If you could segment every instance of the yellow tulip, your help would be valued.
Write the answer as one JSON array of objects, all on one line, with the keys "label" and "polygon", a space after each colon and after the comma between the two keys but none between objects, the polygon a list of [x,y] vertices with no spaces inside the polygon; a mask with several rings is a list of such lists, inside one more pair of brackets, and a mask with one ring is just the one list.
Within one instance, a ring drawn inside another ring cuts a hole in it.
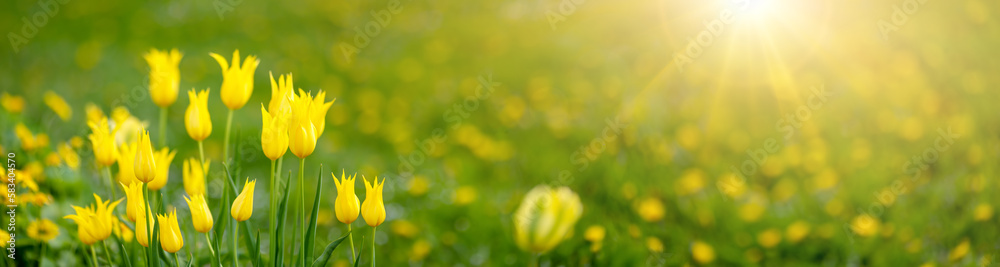
[{"label": "yellow tulip", "polygon": [[284,155],[288,148],[289,142],[289,138],[287,130],[287,123],[289,118],[288,114],[277,113],[273,118],[263,106],[261,107],[262,117],[263,124],[261,137],[262,149],[267,157],[272,160],[276,160]]},{"label": "yellow tulip", "polygon": [[118,181],[123,184],[127,185],[141,182],[136,177],[134,171],[134,161],[136,153],[136,149],[137,145],[135,143],[131,144],[126,143],[120,147],[117,156],[117,163],[119,171],[118,174]]},{"label": "yellow tulip", "polygon": [[575,224],[582,214],[583,207],[577,194],[567,187],[553,188],[547,185],[538,185],[526,194],[520,206],[516,211],[514,219],[515,240],[518,246],[523,250],[534,253],[545,253],[554,248],[571,233]]},{"label": "yellow tulip", "polygon": [[150,143],[148,131],[140,128],[133,169],[136,179],[145,183],[149,183],[155,179],[157,170],[153,151],[151,143]]},{"label": "yellow tulip", "polygon": [[201,141],[209,137],[212,131],[212,124],[207,104],[208,102],[209,90],[204,90],[197,92],[193,89],[188,92],[189,98],[189,105],[186,110],[185,115],[185,127],[190,137],[196,141]]},{"label": "yellow tulip", "polygon": [[158,107],[167,107],[171,105],[176,101],[180,79],[178,65],[183,55],[176,48],[168,52],[153,49],[144,55],[144,57],[150,67],[150,82],[149,89],[152,100]]},{"label": "yellow tulip", "polygon": [[326,114],[336,99],[329,102],[324,103],[325,99],[325,92],[322,90],[319,91],[315,98],[309,99],[309,95],[300,90],[300,97],[305,96],[307,100],[311,100],[312,103],[309,106],[309,120],[316,126],[316,137],[321,136],[324,132],[325,128]]},{"label": "yellow tulip", "polygon": [[59,145],[57,149],[58,153],[64,163],[73,170],[76,171],[80,164],[80,160],[79,156],[72,148],[68,143],[64,143]]},{"label": "yellow tulip", "polygon": [[32,132],[22,123],[18,123],[15,127],[15,134],[18,138],[20,140],[22,149],[29,151],[33,150],[40,146],[40,142],[36,141],[36,138]]},{"label": "yellow tulip", "polygon": [[190,210],[193,224],[197,232],[206,233],[212,229],[213,225],[213,217],[206,201],[203,195],[197,194],[190,198],[185,196],[185,200],[187,203]]},{"label": "yellow tulip", "polygon": [[95,157],[97,162],[102,166],[109,166],[115,163],[117,159],[118,153],[114,137],[118,130],[109,131],[107,118],[102,118],[95,122],[89,122],[88,125],[92,132],[88,137],[92,143]]},{"label": "yellow tulip", "polygon": [[715,254],[714,250],[712,246],[704,242],[700,241],[694,241],[691,245],[691,250],[692,256],[697,263],[704,265],[706,265],[713,262],[715,258]]},{"label": "yellow tulip", "polygon": [[293,78],[291,73],[279,76],[279,80],[276,82],[272,74],[269,73],[271,84],[271,98],[268,105],[268,111],[269,109],[274,117],[274,113],[279,114],[284,114],[290,116],[291,112],[291,102],[294,97],[294,93]]},{"label": "yellow tulip", "polygon": [[114,202],[104,201],[96,194],[94,194],[95,204],[84,208],[76,206],[72,206],[77,214],[68,215],[63,218],[74,220],[78,224],[79,236],[82,242],[89,245],[95,242],[104,240],[110,236],[114,227],[120,223],[117,218],[113,214],[114,209],[121,201],[120,199]]},{"label": "yellow tulip", "polygon": [[136,229],[135,233],[136,239],[140,245],[145,247],[149,247],[149,241],[150,237],[148,233],[153,229],[156,223],[155,220],[151,220],[152,214],[148,209],[146,212],[141,212],[137,214],[135,229]]},{"label": "yellow tulip", "polygon": [[187,194],[192,196],[205,194],[205,174],[208,173],[210,162],[206,162],[203,166],[197,158],[189,158],[188,160],[183,162],[183,181],[185,190]]},{"label": "yellow tulip", "polygon": [[386,217],[386,212],[384,206],[382,195],[382,191],[385,179],[383,179],[382,183],[378,183],[378,178],[376,177],[371,185],[363,175],[366,188],[366,197],[361,206],[361,213],[366,222],[369,226],[376,227],[382,224]]},{"label": "yellow tulip", "polygon": [[350,224],[357,219],[360,209],[359,200],[355,193],[355,183],[356,175],[349,177],[345,175],[342,170],[342,177],[338,180],[335,174],[331,173],[335,182],[337,190],[337,196],[335,202],[335,210],[337,219],[341,222],[346,224]]},{"label": "yellow tulip", "polygon": [[48,91],[44,94],[43,99],[46,105],[52,110],[64,121],[68,121],[72,116],[72,109],[68,104],[62,97],[52,91]]},{"label": "yellow tulip", "polygon": [[159,238],[162,249],[170,253],[175,253],[183,247],[184,242],[177,217],[176,209],[168,214],[161,215],[157,214],[158,221],[160,225],[159,232]]},{"label": "yellow tulip", "polygon": [[17,96],[11,95],[5,92],[0,96],[0,105],[6,110],[11,113],[19,113],[23,111],[25,104],[25,102],[22,96]]},{"label": "yellow tulip", "polygon": [[292,113],[288,130],[289,140],[289,148],[299,159],[304,158],[312,154],[315,148],[317,140],[317,129],[311,119],[310,114],[311,104],[312,106],[311,96],[300,90],[300,96],[294,98],[291,103]]},{"label": "yellow tulip", "polygon": [[127,200],[126,205],[126,215],[130,221],[136,222],[137,218],[136,216],[144,213],[146,204],[144,198],[142,184],[137,182],[136,182],[130,184],[120,183],[125,191]]},{"label": "yellow tulip", "polygon": [[253,210],[253,197],[255,184],[256,180],[250,180],[248,178],[242,191],[236,198],[233,203],[231,207],[231,216],[238,221],[242,222],[247,220],[251,217]]},{"label": "yellow tulip", "polygon": [[[49,220],[45,219],[33,221],[27,226],[27,233],[29,238],[45,242],[47,242],[57,237],[59,233],[59,227],[53,222]],[[10,237],[9,233],[7,237]]]},{"label": "yellow tulip", "polygon": [[259,64],[259,60],[253,55],[247,56],[242,65],[240,65],[239,51],[235,50],[233,54],[233,59],[230,65],[221,55],[213,53],[209,53],[221,66],[223,73],[223,81],[221,91],[221,98],[224,104],[231,110],[236,110],[244,106],[249,99],[253,91],[253,76],[256,69]]},{"label": "yellow tulip", "polygon": [[154,156],[156,164],[156,171],[155,178],[151,181],[148,182],[148,189],[156,191],[164,187],[169,179],[169,167],[176,154],[176,150],[171,152],[168,148],[164,148],[160,150],[155,152]]}]

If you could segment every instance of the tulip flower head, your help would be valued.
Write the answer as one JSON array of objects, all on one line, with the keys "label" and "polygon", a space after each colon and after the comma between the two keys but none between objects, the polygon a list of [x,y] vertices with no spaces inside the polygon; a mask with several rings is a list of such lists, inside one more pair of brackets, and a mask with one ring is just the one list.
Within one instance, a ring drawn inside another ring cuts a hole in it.
[{"label": "tulip flower head", "polygon": [[363,177],[366,188],[366,197],[361,207],[361,213],[366,222],[369,226],[376,227],[382,224],[386,217],[386,212],[384,206],[382,195],[382,191],[385,179],[383,179],[382,183],[378,183],[377,177],[375,178],[374,183],[369,183],[366,178]]},{"label": "tulip flower head", "polygon": [[205,194],[205,174],[209,172],[210,162],[206,162],[204,165],[197,159],[192,157],[183,162],[183,181],[185,190],[187,194],[192,196]]},{"label": "tulip flower head", "polygon": [[335,202],[335,210],[337,219],[342,223],[349,224],[356,220],[360,212],[359,200],[355,193],[355,184],[356,174],[350,177],[346,176],[342,170],[342,177],[339,179],[331,172],[338,192]]},{"label": "tulip flower head", "polygon": [[179,227],[179,223],[177,218],[176,209],[168,214],[161,215],[157,214],[158,221],[160,225],[159,230],[159,238],[161,246],[165,252],[175,253],[183,247],[184,241]]},{"label": "tulip flower head", "polygon": [[240,222],[248,220],[251,216],[253,211],[253,197],[255,184],[256,180],[250,180],[248,178],[242,191],[236,198],[233,203],[231,207],[231,216],[235,219]]},{"label": "tulip flower head", "polygon": [[271,98],[266,109],[271,110],[272,116],[278,116],[273,113],[282,114],[288,114],[290,117],[291,111],[291,102],[294,97],[293,77],[291,73],[279,76],[279,80],[276,82],[272,74],[269,73],[271,84]]},{"label": "tulip flower head", "polygon": [[309,106],[309,120],[316,126],[316,137],[320,136],[324,133],[325,127],[326,115],[329,109],[336,100],[335,98],[332,101],[324,103],[325,99],[325,92],[322,90],[319,91],[315,98],[309,99],[310,94],[306,94],[300,90],[300,97],[304,96],[308,100],[312,102]]},{"label": "tulip flower head", "polygon": [[155,158],[149,136],[148,131],[140,128],[133,169],[136,179],[145,183],[148,183],[152,181],[156,178],[156,165]]},{"label": "tulip flower head", "polygon": [[[85,106],[85,113],[88,125],[92,123],[97,124],[103,119],[108,119],[104,113],[99,106],[89,101]],[[104,124],[107,125],[107,123]]]},{"label": "tulip flower head", "polygon": [[166,52],[153,49],[144,55],[144,57],[150,67],[150,83],[149,88],[151,97],[154,103],[160,107],[167,107],[173,104],[176,100],[178,92],[180,76],[178,66],[183,55],[176,49]]},{"label": "tulip flower head", "polygon": [[146,203],[144,197],[142,188],[142,184],[138,182],[135,182],[130,184],[120,183],[125,191],[127,200],[126,205],[126,214],[129,220],[134,222],[137,220],[137,216],[143,214],[145,210]]},{"label": "tulip flower head", "polygon": [[310,112],[312,103],[311,96],[300,90],[300,96],[294,97],[291,103],[292,111],[292,117],[288,128],[289,142],[289,148],[299,159],[304,158],[312,154],[316,145],[318,136],[316,127],[311,119]]},{"label": "tulip flower head", "polygon": [[527,193],[522,203],[516,212],[514,217],[515,241],[520,248],[526,251],[534,253],[546,253],[558,245],[572,231],[573,227],[582,214],[583,207],[577,194],[572,191],[567,187],[552,188],[547,185],[539,185]]},{"label": "tulip flower head", "polygon": [[164,148],[154,153],[155,162],[157,163],[156,168],[156,172],[155,177],[152,181],[148,182],[148,186],[149,190],[159,190],[166,185],[169,177],[169,167],[176,154],[176,150],[171,152],[168,148]]},{"label": "tulip flower head", "polygon": [[212,229],[213,225],[213,217],[206,201],[203,195],[199,194],[189,198],[185,196],[185,200],[187,203],[191,213],[192,220],[195,230],[202,233],[206,233]]},{"label": "tulip flower head", "polygon": [[97,162],[102,166],[110,166],[116,162],[118,152],[114,137],[118,130],[109,131],[109,126],[107,118],[102,118],[95,122],[87,123],[92,132],[88,137],[92,144],[95,157]]},{"label": "tulip flower head", "polygon": [[155,224],[155,220],[152,220],[152,215],[151,210],[147,209],[145,212],[137,213],[136,223],[135,228],[135,233],[136,239],[140,245],[145,247],[149,247],[149,232],[154,228]]},{"label": "tulip flower head", "polygon": [[118,170],[118,182],[126,185],[141,182],[136,177],[134,171],[134,161],[136,153],[136,149],[137,145],[134,143],[130,144],[126,143],[121,146],[118,150],[117,160]]},{"label": "tulip flower head", "polygon": [[46,105],[52,110],[64,121],[68,121],[72,116],[72,109],[68,104],[62,97],[52,91],[48,91],[44,94],[43,99]]},{"label": "tulip flower head", "polygon": [[262,125],[261,142],[264,153],[269,159],[276,160],[284,155],[288,149],[289,141],[287,126],[290,115],[291,114],[274,112],[274,114],[269,113],[262,105],[261,109],[263,126]]},{"label": "tulip flower head", "polygon": [[119,221],[113,214],[114,209],[121,201],[120,199],[114,202],[104,201],[96,194],[94,196],[96,203],[85,208],[74,206],[75,214],[65,216],[64,218],[70,219],[76,222],[78,226],[78,234],[81,241],[88,245],[104,240],[110,236],[114,227],[118,225]]},{"label": "tulip flower head", "polygon": [[259,60],[253,55],[247,56],[242,65],[240,65],[239,51],[235,50],[233,54],[233,59],[231,63],[226,61],[222,56],[214,53],[209,53],[221,66],[223,73],[223,81],[221,91],[221,98],[224,104],[231,110],[236,110],[242,108],[250,98],[253,90],[253,75],[256,69],[259,64]]},{"label": "tulip flower head", "polygon": [[18,95],[11,95],[7,92],[3,92],[0,96],[0,104],[3,108],[9,112],[14,114],[19,113],[23,111],[25,105],[25,101],[23,97]]},{"label": "tulip flower head", "polygon": [[189,105],[185,112],[185,127],[190,137],[196,141],[201,141],[207,138],[212,132],[212,125],[207,103],[208,103],[209,91],[205,89],[198,93],[193,89],[188,92],[189,100]]}]

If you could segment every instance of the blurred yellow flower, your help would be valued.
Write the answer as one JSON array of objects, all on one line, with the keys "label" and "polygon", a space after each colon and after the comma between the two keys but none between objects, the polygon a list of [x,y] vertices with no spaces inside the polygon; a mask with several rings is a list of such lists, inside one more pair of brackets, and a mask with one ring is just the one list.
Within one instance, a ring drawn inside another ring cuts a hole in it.
[{"label": "blurred yellow flower", "polygon": [[10,236],[9,232],[0,229],[0,244],[8,244],[6,243],[10,240]]},{"label": "blurred yellow flower", "polygon": [[[32,239],[38,240],[43,242],[47,242],[57,237],[59,233],[59,229],[57,225],[53,222],[47,219],[41,219],[29,223],[27,230],[28,237]],[[6,237],[9,238],[9,235]]]},{"label": "blurred yellow flower", "polygon": [[185,196],[185,200],[187,203],[191,213],[192,220],[195,230],[202,233],[206,233],[212,229],[213,225],[213,217],[206,201],[203,195],[199,194],[190,198],[190,199]]},{"label": "blurred yellow flower", "polygon": [[53,153],[50,153],[46,156],[44,161],[47,166],[54,166],[52,167],[59,166],[62,162],[62,161],[58,154],[55,152],[51,152]]},{"label": "blurred yellow flower", "polygon": [[161,246],[165,252],[176,253],[183,247],[184,243],[176,213],[176,209],[168,214],[164,215],[157,215],[158,221],[160,225],[159,230],[159,238]]},{"label": "blurred yellow flower", "polygon": [[3,92],[0,96],[0,104],[7,112],[15,114],[23,111],[25,105],[25,101],[22,96],[11,95],[7,92]]},{"label": "blurred yellow flower", "polygon": [[478,195],[476,190],[474,187],[466,185],[467,186],[461,186],[456,189],[452,198],[453,204],[460,206],[468,205],[476,200]]},{"label": "blurred yellow flower", "polygon": [[117,128],[111,132],[108,128],[108,122],[106,118],[102,118],[96,122],[89,122],[88,125],[92,132],[88,137],[92,144],[94,153],[97,163],[101,166],[109,166],[115,163],[118,156],[118,152],[114,137],[117,132]]},{"label": "blurred yellow flower", "polygon": [[430,252],[432,248],[431,244],[425,240],[422,239],[415,242],[411,248],[409,257],[410,261],[419,261],[424,259]]},{"label": "blurred yellow flower", "polygon": [[646,240],[646,246],[651,253],[660,253],[664,251],[664,246],[661,240],[655,237],[648,237]]},{"label": "blurred yellow flower", "polygon": [[664,205],[661,200],[655,197],[647,197],[647,198],[640,200],[637,206],[637,211],[640,217],[644,220],[648,222],[654,222],[659,221],[663,219],[665,215],[665,209]]},{"label": "blurred yellow flower", "polygon": [[810,227],[808,223],[800,220],[793,223],[787,227],[786,232],[786,236],[788,241],[793,244],[798,242],[804,238],[808,235],[810,231]]},{"label": "blurred yellow flower", "polygon": [[104,201],[96,194],[94,196],[96,203],[85,208],[76,206],[72,206],[76,213],[63,217],[74,220],[78,226],[78,234],[81,241],[88,245],[92,244],[95,242],[104,240],[110,236],[114,227],[118,225],[119,221],[113,213],[116,207],[121,201],[120,199],[114,202]]},{"label": "blurred yellow flower", "polygon": [[207,104],[208,103],[209,91],[205,89],[198,93],[193,89],[188,92],[189,100],[189,105],[186,110],[184,119],[185,123],[185,127],[190,137],[196,141],[201,141],[209,137],[212,132],[212,124]]},{"label": "blurred yellow flower", "polygon": [[403,219],[399,219],[393,221],[390,226],[390,230],[394,233],[400,236],[407,238],[412,238],[416,236],[419,232],[419,228],[413,223],[407,220]]},{"label": "blurred yellow flower", "polygon": [[591,242],[601,242],[604,238],[606,233],[606,229],[600,225],[592,225],[586,229],[584,235],[584,239]]},{"label": "blurred yellow flower", "polygon": [[67,121],[72,118],[72,110],[68,103],[59,95],[51,91],[48,91],[44,94],[43,99],[46,105],[58,115],[63,121]]},{"label": "blurred yellow flower", "polygon": [[553,249],[571,232],[583,211],[583,207],[578,195],[567,187],[553,188],[547,185],[543,184],[535,187],[526,194],[521,204],[514,214],[515,241],[521,249],[532,253],[544,253]]},{"label": "blurred yellow flower", "polygon": [[131,117],[131,115],[127,108],[121,106],[117,106],[112,109],[111,116],[111,121],[115,123],[115,129],[118,129],[125,121]]},{"label": "blurred yellow flower", "polygon": [[386,217],[386,212],[384,206],[382,195],[382,191],[385,180],[384,177],[382,183],[378,183],[378,177],[376,176],[372,183],[369,183],[365,177],[363,176],[366,188],[366,194],[365,199],[361,206],[361,212],[365,221],[369,226],[376,227],[382,224]]},{"label": "blurred yellow flower", "polygon": [[639,227],[638,226],[634,224],[630,224],[628,227],[628,231],[629,235],[633,238],[637,238],[641,235],[641,231]]},{"label": "blurred yellow flower", "polygon": [[169,52],[152,49],[143,56],[150,68],[149,81],[149,92],[154,103],[161,108],[171,106],[176,100],[179,89],[180,74],[178,67],[179,63],[183,56],[177,49],[173,49]]},{"label": "blurred yellow flower", "polygon": [[770,248],[775,246],[780,243],[782,237],[780,231],[772,228],[773,229],[768,229],[762,232],[757,235],[757,240],[760,245],[765,248]]},{"label": "blurred yellow flower", "polygon": [[697,263],[705,265],[713,262],[715,258],[715,253],[713,247],[710,245],[701,241],[696,241],[692,242],[691,249],[692,257]]},{"label": "blurred yellow flower", "polygon": [[253,75],[260,62],[255,56],[251,55],[246,57],[242,65],[240,63],[239,49],[233,52],[233,58],[231,62],[227,62],[225,58],[215,53],[210,53],[210,56],[214,58],[222,68],[223,74],[223,82],[221,88],[221,98],[223,103],[231,110],[236,110],[242,108],[250,98],[254,88],[254,84]]},{"label": "blurred yellow flower", "polygon": [[68,167],[75,171],[78,170],[80,164],[80,160],[79,156],[68,143],[64,143],[59,145],[57,149],[59,155]]},{"label": "blurred yellow flower", "polygon": [[74,148],[77,149],[81,148],[83,144],[83,140],[81,137],[77,136],[72,136],[74,137],[71,137],[68,143]]},{"label": "blurred yellow flower", "polygon": [[15,134],[20,141],[22,149],[27,151],[31,151],[36,148],[41,146],[32,132],[22,123],[18,123],[15,127]]},{"label": "blurred yellow flower", "polygon": [[36,206],[40,207],[48,204],[52,202],[52,197],[47,194],[38,192],[36,193],[25,193],[16,196],[21,200],[16,203],[30,203]]},{"label": "blurred yellow flower", "polygon": [[150,142],[148,131],[140,128],[138,141],[136,149],[133,170],[136,179],[145,183],[153,181],[156,177],[157,168],[154,154],[152,146]]},{"label": "blurred yellow flower", "polygon": [[872,236],[878,232],[880,224],[878,220],[866,214],[856,216],[851,223],[851,229],[857,234],[864,237]]},{"label": "blurred yellow flower", "polygon": [[690,169],[683,172],[680,177],[677,181],[675,185],[675,189],[676,193],[680,196],[684,196],[693,194],[698,192],[705,186],[706,182],[705,174],[702,170],[698,169]]},{"label": "blurred yellow flower", "polygon": [[429,187],[429,182],[425,176],[421,175],[416,175],[410,179],[408,187],[408,192],[413,196],[422,196],[428,191]]},{"label": "blurred yellow flower", "polygon": [[745,222],[754,222],[758,220],[763,214],[765,210],[765,207],[759,204],[755,203],[749,203],[742,205],[739,209],[739,218]]},{"label": "blurred yellow flower", "polygon": [[152,215],[150,210],[146,210],[145,212],[140,212],[136,214],[136,221],[135,230],[136,239],[141,246],[145,247],[149,247],[150,231],[155,227],[156,221],[152,219]]},{"label": "blurred yellow flower", "polygon": [[126,215],[130,221],[136,222],[137,218],[136,216],[141,214],[145,211],[145,207],[146,203],[144,198],[142,184],[137,182],[127,184],[123,182],[120,182],[126,195]]},{"label": "blurred yellow flower", "polygon": [[[103,118],[107,122],[107,118],[102,109],[92,102],[85,103],[85,113],[87,120],[85,121],[89,124],[93,123],[96,124],[100,122]],[[104,125],[107,126],[106,122]]]},{"label": "blurred yellow flower", "polygon": [[141,182],[136,177],[133,170],[137,144],[131,144],[125,143],[118,150],[117,159],[118,171],[118,181],[121,183],[126,185]]},{"label": "blurred yellow flower", "polygon": [[262,117],[262,124],[261,139],[262,149],[266,157],[272,160],[276,160],[281,157],[287,152],[289,144],[288,123],[291,113],[285,113],[275,112],[273,116],[264,108],[262,103],[261,109]]},{"label": "blurred yellow flower", "polygon": [[154,156],[156,164],[156,169],[155,178],[148,182],[148,189],[156,191],[159,190],[165,186],[169,178],[169,169],[170,165],[176,154],[176,150],[170,151],[167,147],[155,152]]},{"label": "blurred yellow flower", "polygon": [[949,252],[948,257],[950,261],[956,261],[961,259],[965,257],[969,252],[971,247],[969,239],[965,238],[954,248]]},{"label": "blurred yellow flower", "polygon": [[199,160],[193,157],[184,162],[183,160],[182,173],[184,188],[188,195],[192,196],[205,194],[206,182],[206,174],[208,173],[210,166],[210,162],[206,162],[203,166]]},{"label": "blurred yellow flower", "polygon": [[246,221],[251,217],[253,210],[253,198],[256,180],[250,180],[247,178],[241,193],[235,198],[231,207],[231,216],[239,222]]},{"label": "blurred yellow flower", "polygon": [[134,232],[131,228],[123,222],[120,222],[118,227],[115,229],[114,234],[120,238],[125,242],[131,242],[134,237]]},{"label": "blurred yellow flower", "polygon": [[337,195],[335,199],[335,211],[338,221],[346,224],[350,224],[357,219],[360,213],[360,203],[358,198],[355,193],[355,188],[356,174],[348,178],[342,169],[342,175],[340,179],[337,178],[333,172],[332,174],[337,190]]},{"label": "blurred yellow flower", "polygon": [[974,217],[975,221],[987,221],[992,218],[994,212],[993,208],[990,204],[986,203],[981,203],[975,207],[974,213]]}]

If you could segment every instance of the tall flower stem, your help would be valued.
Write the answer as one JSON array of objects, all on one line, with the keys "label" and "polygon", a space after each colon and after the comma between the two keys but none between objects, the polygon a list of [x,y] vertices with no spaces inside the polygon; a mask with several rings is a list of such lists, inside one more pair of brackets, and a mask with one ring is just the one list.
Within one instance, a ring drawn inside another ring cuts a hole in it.
[{"label": "tall flower stem", "polygon": [[[208,246],[214,258],[215,256],[218,260],[218,257],[211,242],[211,240],[208,233],[206,233],[208,232],[204,233]],[[221,260],[220,261],[221,263]]]},{"label": "tall flower stem", "polygon": [[167,107],[161,107],[160,111],[159,126],[159,146],[161,147],[165,147],[166,126],[167,114]]},{"label": "tall flower stem", "polygon": [[348,236],[352,251],[351,257],[352,261],[356,261],[357,259],[356,260],[355,248],[353,240],[353,236],[351,224],[347,224],[348,228],[349,234]]},{"label": "tall flower stem", "polygon": [[375,253],[375,249],[376,245],[375,240],[375,236],[377,228],[377,226],[375,227],[373,227],[372,244],[372,267],[376,266],[375,265],[375,258],[376,260]]},{"label": "tall flower stem", "polygon": [[270,199],[269,206],[270,204],[269,221],[270,238],[271,246],[271,253],[272,261],[277,259],[276,255],[277,248],[276,244],[277,230],[275,226],[277,206],[276,202],[277,198],[277,193],[278,191],[275,179],[275,167],[276,161],[272,159],[271,163],[270,180]]},{"label": "tall flower stem", "polygon": [[142,216],[144,216],[146,220],[145,226],[146,228],[147,243],[148,247],[145,249],[150,252],[146,254],[147,258],[147,266],[152,265],[152,257],[153,257],[151,249],[153,240],[152,239],[152,234],[151,223],[152,219],[151,212],[151,207],[149,204],[148,184],[143,182],[143,192],[144,196],[143,199],[145,202],[145,208]]},{"label": "tall flower stem", "polygon": [[235,221],[234,226],[235,226],[235,230],[233,234],[233,258],[234,266],[239,266],[238,257],[238,237],[239,221]]},{"label": "tall flower stem", "polygon": [[112,194],[114,200],[118,200],[117,195],[114,184],[115,184],[112,175],[110,166],[106,166],[105,169],[105,174],[109,180],[110,184],[109,188]]},{"label": "tall flower stem", "polygon": [[91,257],[93,261],[94,266],[97,267],[98,267],[97,260],[96,251],[95,253],[94,245],[91,245],[90,248],[91,253]]},{"label": "tall flower stem", "polygon": [[[305,245],[306,236],[306,217],[304,201],[305,197],[304,196],[305,189],[304,191],[304,168],[305,158],[303,157],[300,161],[298,183],[299,181],[300,210],[302,230],[302,244],[301,249],[305,250],[306,244]],[[303,263],[305,259],[305,255],[304,251],[300,251],[302,254]]]},{"label": "tall flower stem", "polygon": [[103,244],[106,255],[108,262],[109,265],[113,265],[112,263],[112,259],[110,254],[110,250],[107,244],[106,240],[102,240],[102,244]]},{"label": "tall flower stem", "polygon": [[222,160],[224,162],[228,162],[228,154],[230,135],[233,116],[233,110],[229,109],[228,112],[226,128],[224,139],[224,156]]},{"label": "tall flower stem", "polygon": [[178,255],[177,254],[179,253],[172,253],[174,254],[175,262],[176,266],[179,267],[181,266],[180,263]]}]

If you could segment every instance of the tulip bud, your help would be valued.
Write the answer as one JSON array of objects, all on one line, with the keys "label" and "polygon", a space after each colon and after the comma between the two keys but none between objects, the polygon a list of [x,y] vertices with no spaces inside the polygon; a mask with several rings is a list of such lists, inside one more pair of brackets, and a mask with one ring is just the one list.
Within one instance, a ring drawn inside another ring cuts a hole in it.
[{"label": "tulip bud", "polygon": [[137,220],[136,216],[143,213],[145,210],[145,202],[141,183],[136,182],[129,184],[120,183],[125,191],[127,200],[126,204],[126,213],[129,220],[134,222]]},{"label": "tulip bud", "polygon": [[335,182],[338,194],[335,200],[335,211],[337,219],[341,222],[346,224],[350,224],[357,219],[360,209],[359,200],[355,193],[355,188],[354,190],[356,175],[348,177],[342,171],[342,175],[339,181],[333,173],[331,173]]},{"label": "tulip bud", "polygon": [[515,214],[514,220],[515,240],[518,246],[523,250],[534,253],[543,253],[548,252],[566,238],[581,215],[583,208],[578,196],[567,187],[552,188],[547,185],[540,185],[528,192]]},{"label": "tulip bud", "polygon": [[145,183],[152,181],[156,176],[156,164],[151,143],[150,143],[148,131],[140,128],[136,154],[134,162],[134,171],[136,179]]},{"label": "tulip bud", "polygon": [[118,152],[116,146],[114,137],[118,130],[108,131],[109,126],[107,118],[101,118],[97,122],[87,123],[92,132],[88,137],[91,140],[96,161],[102,166],[110,166],[116,162]]},{"label": "tulip bud", "polygon": [[183,247],[184,241],[181,232],[179,228],[179,224],[176,213],[176,210],[166,215],[157,215],[160,226],[159,237],[161,246],[165,252],[175,253]]},{"label": "tulip bud", "polygon": [[248,177],[242,192],[236,197],[231,207],[231,216],[235,219],[240,222],[248,220],[251,216],[253,211],[253,197],[255,184],[256,180],[251,181]]},{"label": "tulip bud", "polygon": [[157,191],[166,185],[169,177],[169,167],[176,154],[176,151],[170,151],[166,148],[164,148],[154,153],[156,165],[156,175],[154,179],[148,183],[149,190]]},{"label": "tulip bud", "polygon": [[135,229],[136,229],[135,233],[136,239],[140,245],[145,247],[149,247],[149,231],[151,231],[155,225],[155,220],[152,220],[152,216],[151,212],[147,208],[146,212],[141,212],[137,214]]},{"label": "tulip bud", "polygon": [[176,48],[169,52],[153,49],[143,56],[150,67],[149,88],[150,94],[153,101],[158,107],[167,107],[171,105],[176,101],[180,79],[178,65],[183,55]]},{"label": "tulip bud", "polygon": [[382,195],[382,191],[385,180],[383,179],[382,183],[378,183],[377,176],[372,185],[363,177],[366,188],[366,198],[362,204],[361,211],[363,217],[369,226],[376,227],[382,224],[386,217],[386,212],[384,206]]},{"label": "tulip bud", "polygon": [[213,217],[206,201],[203,195],[198,194],[189,199],[185,195],[185,199],[191,212],[192,220],[195,230],[202,233],[206,233],[212,229],[213,225]]},{"label": "tulip bud", "polygon": [[210,162],[207,162],[203,165],[197,158],[189,158],[189,160],[183,162],[183,181],[185,190],[187,194],[192,196],[205,194],[205,174],[208,173]]},{"label": "tulip bud", "polygon": [[269,159],[276,160],[284,155],[288,149],[289,143],[289,138],[287,128],[289,114],[276,113],[273,117],[262,105],[261,109],[263,126],[262,125],[261,142],[264,153]]},{"label": "tulip bud", "polygon": [[197,92],[193,89],[188,92],[189,98],[189,105],[185,112],[185,127],[190,137],[196,141],[201,141],[209,137],[212,131],[212,124],[207,104],[209,95],[209,90],[204,90]]},{"label": "tulip bud", "polygon": [[137,145],[135,143],[129,144],[125,143],[119,148],[117,157],[118,173],[118,179],[119,183],[126,184],[141,183],[136,178],[134,171],[134,161],[136,153],[136,149]]},{"label": "tulip bud", "polygon": [[253,91],[253,76],[259,62],[254,55],[247,56],[242,65],[240,65],[239,50],[233,52],[233,59],[230,65],[222,56],[214,53],[209,53],[221,66],[223,73],[223,81],[221,91],[221,98],[224,104],[231,110],[236,110],[244,106],[249,99]]}]

